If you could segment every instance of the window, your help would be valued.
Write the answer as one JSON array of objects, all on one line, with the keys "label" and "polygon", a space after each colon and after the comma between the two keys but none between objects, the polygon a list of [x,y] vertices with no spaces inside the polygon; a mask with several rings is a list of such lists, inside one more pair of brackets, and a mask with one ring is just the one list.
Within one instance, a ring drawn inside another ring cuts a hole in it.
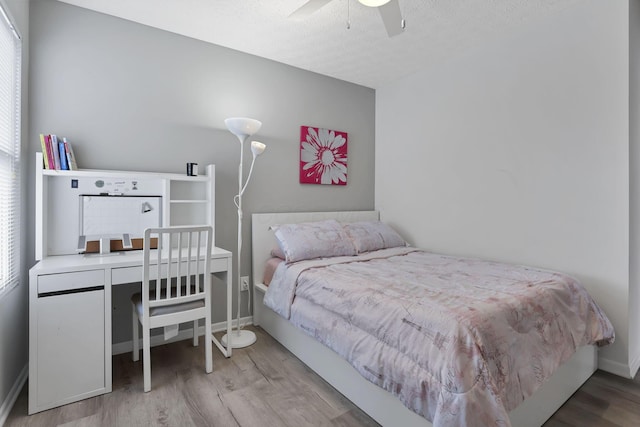
[{"label": "window", "polygon": [[4,9],[0,3],[0,295],[18,284],[20,275],[20,142],[20,121],[21,97],[20,93],[21,79],[21,40]]}]

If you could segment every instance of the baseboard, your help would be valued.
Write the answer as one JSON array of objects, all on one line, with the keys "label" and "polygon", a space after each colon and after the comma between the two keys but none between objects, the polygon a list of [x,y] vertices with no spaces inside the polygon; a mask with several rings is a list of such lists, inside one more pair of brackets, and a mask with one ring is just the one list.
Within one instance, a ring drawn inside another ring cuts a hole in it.
[{"label": "baseboard", "polygon": [[27,380],[28,376],[28,364],[26,364],[18,376],[7,396],[0,407],[0,426],[4,425],[12,409],[14,404],[17,399]]},{"label": "baseboard", "polygon": [[[625,364],[601,357],[598,357],[598,369],[600,369],[618,376],[626,378],[631,378],[631,372],[635,372],[639,368],[631,369],[631,366]],[[634,365],[640,364],[640,360],[634,360]]]},{"label": "baseboard", "polygon": [[[155,335],[151,337],[151,347],[189,339],[193,336],[192,332],[192,328],[188,329],[180,330],[178,335],[168,340],[164,340],[162,335]],[[131,352],[133,348],[133,344],[132,340],[116,343],[112,345],[112,355],[114,355]],[[213,332],[218,332],[225,331],[227,326],[226,322],[212,323],[212,328]],[[253,323],[253,319],[251,315],[240,319],[241,325],[248,325]],[[204,326],[199,326],[198,331],[198,335],[204,335]],[[237,324],[237,319],[233,319],[232,324],[234,328]],[[140,348],[142,348],[142,341],[140,338]]]},{"label": "baseboard", "polygon": [[630,366],[630,372],[631,378],[634,378],[640,368],[640,354],[639,354],[631,361]]}]

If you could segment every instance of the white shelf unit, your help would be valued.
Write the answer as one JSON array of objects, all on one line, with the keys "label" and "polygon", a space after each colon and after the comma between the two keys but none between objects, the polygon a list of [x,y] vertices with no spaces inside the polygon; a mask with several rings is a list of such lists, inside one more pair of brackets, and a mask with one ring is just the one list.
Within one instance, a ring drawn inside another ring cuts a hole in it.
[{"label": "white shelf unit", "polygon": [[[82,169],[74,171],[44,169],[43,164],[42,153],[36,153],[36,239],[35,256],[37,261],[53,255],[65,255],[77,253],[77,248],[79,213],[79,194],[101,194],[101,189],[95,184],[99,181],[110,183],[118,189],[127,188],[127,195],[162,196],[162,226],[183,225],[210,225],[215,228],[215,165],[207,165],[205,175],[194,176],[172,173]],[[135,191],[131,191],[132,186],[137,187]]]},{"label": "white shelf unit", "polygon": [[[171,180],[169,184],[169,192],[172,196],[169,200],[169,212],[172,225],[208,224],[207,218],[211,218],[208,208],[211,199],[212,189],[208,180],[193,181],[177,180]],[[209,174],[207,168],[207,175]]]}]

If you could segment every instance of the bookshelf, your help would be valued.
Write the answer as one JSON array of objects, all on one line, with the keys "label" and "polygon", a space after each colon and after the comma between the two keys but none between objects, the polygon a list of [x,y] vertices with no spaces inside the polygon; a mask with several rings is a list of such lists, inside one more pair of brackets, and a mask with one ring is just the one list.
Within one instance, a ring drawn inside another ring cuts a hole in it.
[{"label": "bookshelf", "polygon": [[40,260],[49,256],[77,254],[80,214],[79,200],[81,195],[105,193],[123,195],[161,196],[161,226],[207,224],[215,227],[215,165],[207,165],[205,175],[191,176],[174,173],[81,169],[77,170],[56,170],[44,168],[42,153],[36,153],[36,219],[36,260]]}]

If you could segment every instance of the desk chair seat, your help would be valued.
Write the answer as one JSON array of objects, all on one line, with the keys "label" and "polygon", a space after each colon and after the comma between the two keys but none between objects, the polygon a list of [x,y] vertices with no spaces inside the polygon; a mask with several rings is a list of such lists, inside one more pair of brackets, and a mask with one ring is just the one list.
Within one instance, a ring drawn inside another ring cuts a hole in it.
[{"label": "desk chair seat", "polygon": [[[198,319],[205,319],[205,372],[212,373],[211,308],[211,280],[209,256],[211,254],[213,229],[209,226],[196,227],[171,227],[146,229],[144,235],[142,292],[132,295],[133,361],[139,360],[139,323],[142,328],[143,338],[143,358],[144,392],[151,391],[150,334],[151,329],[174,325],[186,322],[193,322],[193,345],[198,346]],[[157,237],[158,250],[150,250],[151,239]]]},{"label": "desk chair seat", "polygon": [[[184,311],[200,308],[205,306],[205,302],[201,300],[156,307],[150,307],[149,312],[150,317],[174,313]],[[139,318],[143,316],[144,306],[141,293],[137,293],[131,296],[131,301]],[[149,299],[152,300],[156,299],[154,290],[150,294]]]}]

